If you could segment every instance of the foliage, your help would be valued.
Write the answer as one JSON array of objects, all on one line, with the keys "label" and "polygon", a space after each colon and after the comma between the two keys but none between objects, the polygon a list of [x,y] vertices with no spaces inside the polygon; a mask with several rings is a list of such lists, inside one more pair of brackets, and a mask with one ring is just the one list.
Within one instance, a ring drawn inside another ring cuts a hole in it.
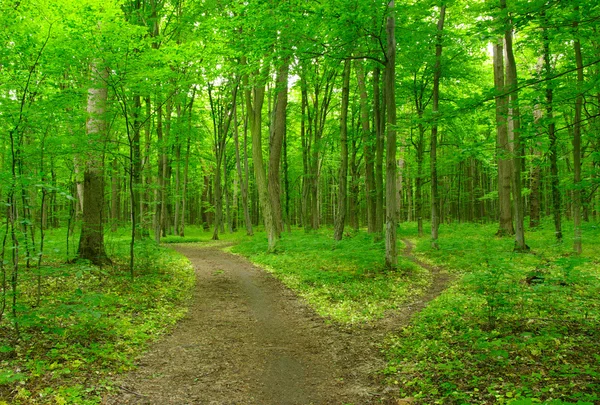
[{"label": "foliage", "polygon": [[[53,242],[47,249],[51,253],[41,271],[43,296],[36,305],[37,270],[27,268],[22,280],[19,313],[20,338],[15,344],[10,319],[4,319],[0,325],[0,399],[15,404],[96,404],[112,389],[110,379],[112,375],[132,369],[135,358],[144,350],[148,343],[167,331],[184,315],[194,282],[193,269],[187,260],[174,252],[157,246],[152,241],[140,242],[136,247],[138,258],[135,281],[131,281],[126,264],[127,240],[113,238],[108,241],[115,265],[101,268],[82,263],[64,264],[65,246]],[[52,239],[56,241],[63,230],[57,230]]]},{"label": "foliage", "polygon": [[[532,254],[507,253],[512,240],[493,237],[496,227],[468,224],[443,226],[440,250],[435,252],[424,239],[418,242],[417,251],[422,258],[447,267],[461,276],[458,282],[419,314],[411,325],[387,340],[386,349],[389,364],[385,371],[389,384],[398,384],[402,395],[417,397],[420,403],[537,403],[543,401],[550,403],[598,403],[600,388],[600,352],[597,343],[600,320],[600,255],[597,251],[578,257],[569,253],[569,246],[555,243],[551,224],[545,222],[538,231],[530,233],[528,241],[532,249]],[[588,226],[586,236],[592,244],[600,242],[600,234],[595,226]]]},{"label": "foliage", "polygon": [[333,241],[331,228],[309,233],[298,230],[282,234],[282,238],[274,254],[265,253],[266,238],[261,234],[232,248],[233,252],[243,254],[256,263],[264,267],[305,299],[321,315],[341,323],[354,323],[372,320],[383,317],[386,311],[398,308],[423,291],[428,285],[428,274],[408,260],[400,260],[397,271],[385,271],[383,259],[384,242],[373,242],[373,236],[362,232],[349,234],[340,242]]}]

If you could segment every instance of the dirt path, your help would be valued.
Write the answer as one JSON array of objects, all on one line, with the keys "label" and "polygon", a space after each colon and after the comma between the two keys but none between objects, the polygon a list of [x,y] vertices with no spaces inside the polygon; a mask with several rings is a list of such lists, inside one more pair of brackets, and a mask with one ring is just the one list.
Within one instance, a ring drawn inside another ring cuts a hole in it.
[{"label": "dirt path", "polygon": [[[440,293],[447,284],[434,285],[421,301],[383,321],[361,327],[345,328],[328,324],[272,276],[254,266],[243,258],[226,253],[217,248],[206,248],[196,245],[177,245],[176,249],[189,258],[195,267],[198,281],[188,314],[177,326],[173,333],[154,345],[139,361],[137,371],[122,377],[120,395],[106,399],[105,404],[152,404],[161,405],[224,404],[297,405],[390,403],[393,392],[386,392],[377,382],[376,372],[385,365],[379,353],[379,344],[386,333],[405,324],[415,312]],[[410,255],[409,243],[406,253]]]}]

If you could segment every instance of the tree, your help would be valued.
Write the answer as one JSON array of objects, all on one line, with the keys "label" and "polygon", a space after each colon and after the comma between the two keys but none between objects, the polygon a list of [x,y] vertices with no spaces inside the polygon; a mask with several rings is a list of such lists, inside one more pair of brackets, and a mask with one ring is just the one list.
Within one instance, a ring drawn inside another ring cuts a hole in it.
[{"label": "tree", "polygon": [[345,59],[344,66],[342,92],[342,102],[340,116],[340,164],[339,177],[338,200],[338,215],[335,224],[334,239],[338,241],[342,240],[346,218],[347,204],[347,187],[348,165],[348,138],[347,134],[348,130],[348,113],[350,86],[350,74],[351,68],[350,59]]},{"label": "tree", "polygon": [[387,36],[387,55],[385,77],[385,91],[387,118],[387,132],[386,177],[388,180],[386,183],[386,248],[385,259],[386,267],[394,269],[397,265],[397,244],[396,239],[397,229],[396,196],[396,174],[397,170],[396,161],[396,143],[397,139],[396,126],[395,72],[396,60],[395,17],[395,2],[392,0],[388,3],[389,14],[387,18],[386,30]]},{"label": "tree", "polygon": [[102,265],[110,262],[105,250],[104,243],[103,215],[104,203],[104,165],[103,148],[107,138],[106,129],[106,114],[108,69],[99,61],[95,61],[90,64],[90,68],[92,77],[90,87],[88,91],[87,110],[89,116],[86,122],[86,133],[89,138],[89,145],[91,149],[87,154],[85,163],[83,205],[82,228],[78,251],[79,258],[88,260],[97,265]]},{"label": "tree", "polygon": [[437,242],[438,238],[439,216],[438,199],[439,201],[438,188],[437,161],[438,114],[439,112],[439,92],[441,72],[442,40],[442,36],[444,25],[446,9],[446,5],[442,5],[440,9],[440,15],[437,26],[436,43],[436,58],[434,70],[433,95],[433,106],[432,104],[433,122],[431,131],[430,154],[431,176],[431,244],[433,249],[439,249]]}]

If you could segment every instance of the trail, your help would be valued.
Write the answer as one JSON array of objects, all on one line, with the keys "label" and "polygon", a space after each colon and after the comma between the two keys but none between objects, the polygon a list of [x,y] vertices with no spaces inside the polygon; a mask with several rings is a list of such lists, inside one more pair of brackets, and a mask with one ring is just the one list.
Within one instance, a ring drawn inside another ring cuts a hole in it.
[{"label": "trail", "polygon": [[[225,252],[215,247],[206,248],[199,245],[178,245],[174,248],[189,258],[196,270],[197,283],[188,313],[171,334],[155,344],[139,361],[137,370],[120,378],[118,395],[106,399],[103,403],[111,405],[165,405],[170,404],[259,405],[392,404],[393,391],[380,386],[376,372],[386,365],[378,347],[385,334],[406,324],[412,315],[441,293],[449,280],[434,277],[432,286],[420,300],[379,322],[361,326],[343,327],[326,322],[275,278],[242,258]],[[412,258],[410,241],[404,253]]]}]

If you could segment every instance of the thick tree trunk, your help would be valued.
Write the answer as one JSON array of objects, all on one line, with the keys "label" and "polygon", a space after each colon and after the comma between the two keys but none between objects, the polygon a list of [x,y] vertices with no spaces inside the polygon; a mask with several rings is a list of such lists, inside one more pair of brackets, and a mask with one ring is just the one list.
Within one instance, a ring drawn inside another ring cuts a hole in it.
[{"label": "thick tree trunk", "polygon": [[340,164],[339,177],[338,200],[337,216],[335,220],[335,224],[334,239],[338,241],[342,240],[346,220],[347,202],[347,187],[348,165],[348,140],[347,138],[348,128],[347,124],[348,114],[350,78],[350,61],[347,59],[344,64],[341,110],[340,113]]},{"label": "thick tree trunk", "polygon": [[508,136],[508,99],[505,93],[503,50],[502,40],[499,40],[494,46],[494,78],[496,94],[496,118],[497,140],[498,181],[499,213],[500,218],[498,236],[514,235],[514,231],[512,219],[511,204],[511,174],[512,168]]},{"label": "thick tree trunk", "polygon": [[386,26],[387,36],[387,56],[385,74],[385,92],[387,119],[387,143],[386,166],[386,226],[385,249],[385,261],[386,267],[392,269],[397,267],[397,239],[396,188],[396,176],[397,172],[396,163],[396,141],[397,139],[396,128],[395,74],[396,52],[395,27],[395,1],[391,0],[388,4],[389,13]]},{"label": "thick tree trunk", "polygon": [[[103,151],[93,151],[88,154],[85,164],[83,192],[83,206],[82,227],[79,244],[78,258],[88,260],[97,265],[105,264],[110,262],[104,247],[103,211],[104,207],[104,172]],[[108,69],[100,67],[98,63],[93,63],[91,67],[92,73],[92,84],[88,91],[87,106],[88,118],[86,122],[86,132],[90,140],[90,145],[100,145],[106,142],[106,115],[107,93],[106,82],[108,78]]]}]

